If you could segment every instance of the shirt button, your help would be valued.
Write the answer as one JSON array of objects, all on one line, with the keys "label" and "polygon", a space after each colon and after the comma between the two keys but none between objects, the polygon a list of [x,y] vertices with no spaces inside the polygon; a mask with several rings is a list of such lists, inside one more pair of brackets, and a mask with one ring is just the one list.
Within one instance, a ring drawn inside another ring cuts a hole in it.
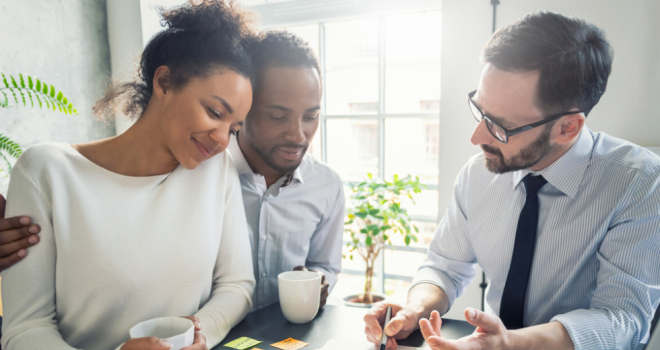
[{"label": "shirt button", "polygon": [[265,240],[263,241],[267,240],[267,235],[264,234],[262,237],[262,240]]},{"label": "shirt button", "polygon": [[261,274],[261,278],[266,278],[267,274],[268,273],[262,272]]}]

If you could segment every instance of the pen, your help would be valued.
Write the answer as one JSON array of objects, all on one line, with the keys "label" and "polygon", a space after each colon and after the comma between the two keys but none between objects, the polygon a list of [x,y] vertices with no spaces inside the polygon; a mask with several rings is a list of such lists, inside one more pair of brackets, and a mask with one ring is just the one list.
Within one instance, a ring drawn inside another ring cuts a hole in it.
[{"label": "pen", "polygon": [[380,350],[385,350],[385,349],[387,342],[387,336],[385,332],[385,327],[389,322],[391,317],[391,313],[392,309],[389,305],[386,312],[386,317],[385,321],[383,325],[383,331],[381,341]]}]

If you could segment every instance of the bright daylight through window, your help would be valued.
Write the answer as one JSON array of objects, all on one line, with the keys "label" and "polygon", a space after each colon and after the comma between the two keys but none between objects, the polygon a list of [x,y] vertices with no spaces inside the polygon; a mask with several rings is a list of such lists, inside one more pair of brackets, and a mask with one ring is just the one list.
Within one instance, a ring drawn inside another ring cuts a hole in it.
[{"label": "bright daylight through window", "polygon": [[[425,252],[436,229],[438,217],[439,125],[440,95],[440,54],[441,20],[440,10],[344,21],[285,27],[290,31],[308,41],[319,56],[324,76],[324,107],[321,114],[321,126],[309,151],[312,155],[328,164],[339,173],[346,186],[347,202],[350,195],[350,184],[363,179],[370,173],[390,180],[394,174],[419,176],[421,182],[427,186],[416,198],[416,203],[404,202],[403,206],[408,209],[414,224],[419,227],[418,241],[406,247],[402,236],[391,236],[394,247],[385,251],[384,258],[377,266],[374,291],[389,294],[406,293],[416,269],[425,260]],[[345,258],[342,264],[342,273],[332,296],[341,298],[364,287],[365,262],[359,258],[352,260]],[[384,267],[386,280],[383,284],[380,271]],[[347,242],[351,235],[344,234]]]}]

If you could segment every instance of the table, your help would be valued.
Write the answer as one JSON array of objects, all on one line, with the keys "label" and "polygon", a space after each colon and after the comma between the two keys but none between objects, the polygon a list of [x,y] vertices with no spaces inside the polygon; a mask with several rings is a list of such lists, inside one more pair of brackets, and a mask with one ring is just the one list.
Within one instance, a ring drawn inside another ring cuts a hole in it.
[{"label": "table", "polygon": [[[244,336],[264,342],[256,347],[267,350],[273,348],[269,345],[291,337],[311,344],[305,350],[321,349],[327,341],[334,338],[349,340],[357,339],[362,340],[366,339],[364,332],[365,327],[363,318],[368,309],[334,305],[327,305],[321,310],[313,321],[305,324],[294,324],[287,321],[281,311],[279,303],[277,303],[251,313],[240,323],[229,332],[224,341],[212,350],[218,350],[231,349],[221,345]],[[444,319],[441,329],[443,336],[452,339],[456,339],[472,333],[475,327],[464,321]],[[406,339],[398,342],[399,344],[416,347],[424,346],[425,342],[419,330],[413,333]]]}]

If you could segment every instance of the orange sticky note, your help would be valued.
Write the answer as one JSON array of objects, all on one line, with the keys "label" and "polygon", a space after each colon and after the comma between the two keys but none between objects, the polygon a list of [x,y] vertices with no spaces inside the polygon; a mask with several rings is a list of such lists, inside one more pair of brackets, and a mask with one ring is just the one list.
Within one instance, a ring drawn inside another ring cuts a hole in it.
[{"label": "orange sticky note", "polygon": [[271,344],[272,347],[278,348],[284,350],[295,350],[300,349],[309,345],[310,344],[291,338],[289,338],[275,344]]}]

